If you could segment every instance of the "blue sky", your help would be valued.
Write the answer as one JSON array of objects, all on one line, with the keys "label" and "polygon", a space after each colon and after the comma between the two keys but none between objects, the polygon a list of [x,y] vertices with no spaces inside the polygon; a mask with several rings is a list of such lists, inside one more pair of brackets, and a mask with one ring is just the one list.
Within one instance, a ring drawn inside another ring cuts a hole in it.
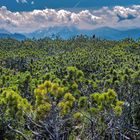
[{"label": "blue sky", "polygon": [[[94,7],[95,8],[99,8],[105,6],[117,6],[115,5],[127,6],[140,4],[140,0],[19,0],[19,1],[23,1],[23,4],[22,2],[17,3],[17,1],[15,0],[0,0],[0,6],[5,6],[11,11],[32,11],[34,9],[43,9],[47,7],[48,8],[59,9],[64,8],[62,9],[72,8],[76,6],[78,8],[90,8]],[[28,2],[26,3],[24,3],[26,1]]]},{"label": "blue sky", "polygon": [[39,29],[52,27],[53,26],[73,26],[80,29],[94,29],[107,26],[113,28],[119,29],[130,28],[140,28],[140,0],[0,0],[0,29],[2,28],[6,29],[11,32],[21,32],[19,33],[27,32],[31,32]]}]

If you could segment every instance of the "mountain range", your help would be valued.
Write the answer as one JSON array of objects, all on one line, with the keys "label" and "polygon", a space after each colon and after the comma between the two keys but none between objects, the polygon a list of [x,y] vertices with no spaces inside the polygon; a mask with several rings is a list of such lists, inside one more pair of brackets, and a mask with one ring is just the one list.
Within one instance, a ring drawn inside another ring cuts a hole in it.
[{"label": "mountain range", "polygon": [[0,29],[0,38],[13,38],[19,40],[23,40],[27,38],[34,38],[38,39],[46,37],[55,38],[57,36],[58,36],[63,39],[68,39],[77,35],[81,35],[81,34],[89,36],[91,36],[95,35],[97,37],[104,38],[102,39],[118,40],[123,39],[129,37],[133,38],[134,39],[138,39],[140,36],[140,28],[136,28],[123,30],[116,29],[108,27],[103,27],[91,30],[84,30],[73,27],[66,27],[68,26],[63,27],[59,27],[55,26],[57,27],[43,28],[42,29],[29,33],[23,34],[15,33],[13,34],[4,29]]},{"label": "mountain range", "polygon": [[8,31],[4,29],[0,29],[0,38],[11,38],[19,40],[23,40],[26,39],[26,36],[22,34],[16,33],[11,33]]}]

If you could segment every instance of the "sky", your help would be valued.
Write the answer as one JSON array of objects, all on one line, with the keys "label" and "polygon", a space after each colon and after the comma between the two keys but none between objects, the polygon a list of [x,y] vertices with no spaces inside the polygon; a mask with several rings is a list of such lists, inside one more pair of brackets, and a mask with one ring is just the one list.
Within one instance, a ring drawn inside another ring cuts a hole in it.
[{"label": "sky", "polygon": [[139,28],[140,26],[140,0],[0,0],[0,28],[4,28],[12,32],[30,32],[43,28],[47,28],[51,26],[74,26],[81,29],[92,29],[101,27],[105,26],[119,28]]},{"label": "sky", "polygon": [[31,11],[35,9],[42,9],[47,8],[58,9],[75,8],[75,7],[78,8],[100,8],[104,6],[109,6],[107,7],[119,5],[122,6],[128,6],[140,4],[140,0],[0,0],[0,6],[5,6],[11,11]]}]

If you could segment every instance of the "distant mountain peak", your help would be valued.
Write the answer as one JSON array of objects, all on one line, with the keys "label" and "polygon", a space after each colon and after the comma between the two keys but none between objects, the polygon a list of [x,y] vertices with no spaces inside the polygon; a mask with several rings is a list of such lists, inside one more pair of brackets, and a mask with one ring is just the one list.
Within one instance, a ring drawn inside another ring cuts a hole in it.
[{"label": "distant mountain peak", "polygon": [[8,31],[4,29],[0,29],[0,38],[11,38],[19,40],[23,40],[27,38],[23,35],[19,33],[15,33],[13,34]]},{"label": "distant mountain peak", "polygon": [[3,28],[0,28],[0,33],[3,34],[1,33],[6,34],[12,34],[10,32]]}]

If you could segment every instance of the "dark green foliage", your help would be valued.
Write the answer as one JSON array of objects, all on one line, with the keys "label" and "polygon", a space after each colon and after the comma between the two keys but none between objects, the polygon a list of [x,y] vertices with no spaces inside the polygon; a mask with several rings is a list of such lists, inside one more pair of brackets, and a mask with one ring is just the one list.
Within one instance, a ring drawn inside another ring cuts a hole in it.
[{"label": "dark green foliage", "polygon": [[[89,38],[84,36],[80,36],[67,40],[58,39],[52,40],[48,38],[37,40],[27,40],[19,42],[19,41],[11,39],[0,39],[0,120],[0,139],[30,139],[41,140],[72,139],[90,140],[97,139],[140,139],[140,123],[139,119],[140,105],[140,41],[135,41],[128,39],[120,41],[112,41]],[[29,112],[25,108],[25,106],[31,106]],[[17,116],[21,116],[20,120]],[[19,106],[22,109],[19,111]],[[7,98],[10,93],[10,96]]]}]

